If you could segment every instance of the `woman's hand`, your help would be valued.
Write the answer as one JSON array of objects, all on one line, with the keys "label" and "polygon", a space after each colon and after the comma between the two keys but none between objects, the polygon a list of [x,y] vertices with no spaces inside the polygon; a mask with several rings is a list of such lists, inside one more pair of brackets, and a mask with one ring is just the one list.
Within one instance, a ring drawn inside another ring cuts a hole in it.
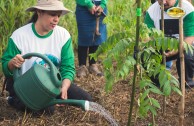
[{"label": "woman's hand", "polygon": [[92,15],[94,15],[96,11],[96,6],[94,4],[93,7],[90,9],[89,10]]},{"label": "woman's hand", "polygon": [[170,57],[175,55],[179,52],[177,51],[171,50],[173,51],[165,52],[164,51],[164,55],[167,57]]},{"label": "woman's hand", "polygon": [[99,16],[103,11],[102,7],[100,6],[96,6],[95,11]]},{"label": "woman's hand", "polygon": [[8,66],[9,70],[11,70],[11,71],[16,68],[20,68],[22,64],[23,64],[25,60],[23,58],[21,54],[17,54],[16,56],[9,61]]},{"label": "woman's hand", "polygon": [[68,97],[67,92],[71,84],[71,81],[68,79],[64,79],[62,83],[61,92],[61,98],[63,99],[67,99]]}]

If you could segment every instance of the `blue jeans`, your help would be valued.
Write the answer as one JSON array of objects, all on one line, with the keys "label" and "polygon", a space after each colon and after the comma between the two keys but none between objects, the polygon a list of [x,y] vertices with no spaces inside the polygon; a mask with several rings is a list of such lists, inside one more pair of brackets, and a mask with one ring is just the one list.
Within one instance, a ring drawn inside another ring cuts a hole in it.
[{"label": "blue jeans", "polygon": [[169,61],[167,62],[166,63],[166,68],[167,70],[171,70],[173,63],[173,61]]}]

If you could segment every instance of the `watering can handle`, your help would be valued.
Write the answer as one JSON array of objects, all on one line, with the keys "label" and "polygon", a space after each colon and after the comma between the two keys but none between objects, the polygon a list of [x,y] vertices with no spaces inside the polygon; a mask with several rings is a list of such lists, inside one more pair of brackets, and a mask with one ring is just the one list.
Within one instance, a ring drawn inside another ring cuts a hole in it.
[{"label": "watering can handle", "polygon": [[[51,77],[54,78],[55,74],[54,76],[55,72],[52,72],[56,70],[56,68],[55,68],[53,63],[51,62],[49,58],[48,59],[45,55],[38,53],[28,53],[22,56],[25,60],[26,59],[30,57],[35,56],[43,59],[44,61],[45,59],[46,64],[47,62],[50,67],[50,72],[51,70],[50,74],[51,72]],[[18,77],[22,76],[21,75],[18,68],[14,70],[13,73],[14,76],[13,77],[15,81]],[[55,83],[57,87],[61,86],[57,83]],[[54,82],[57,82],[59,80],[54,80]]]}]

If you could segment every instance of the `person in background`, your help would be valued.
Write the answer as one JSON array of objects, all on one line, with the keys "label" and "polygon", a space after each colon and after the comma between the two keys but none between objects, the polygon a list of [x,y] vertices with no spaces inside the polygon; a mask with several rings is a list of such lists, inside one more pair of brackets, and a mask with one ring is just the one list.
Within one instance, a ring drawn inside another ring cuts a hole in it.
[{"label": "person in background", "polygon": [[[45,55],[58,67],[62,77],[61,92],[60,99],[79,99],[87,100],[91,101],[92,99],[90,95],[86,92],[74,84],[73,83],[75,73],[74,54],[72,46],[72,40],[70,35],[68,31],[64,28],[58,25],[61,16],[65,15],[71,11],[64,7],[62,0],[38,0],[36,6],[29,7],[26,11],[30,12],[34,12],[32,17],[28,24],[25,25],[14,31],[9,39],[7,48],[4,53],[2,57],[2,66],[4,74],[6,78],[6,89],[9,93],[8,104],[20,110],[24,110],[26,108],[25,106],[16,95],[13,86],[14,82],[13,77],[13,70],[17,68],[21,68],[22,75],[35,64],[43,63],[42,59],[35,57],[28,59],[23,59],[22,55],[33,52],[38,53]],[[54,106],[43,109],[52,113],[54,112]],[[46,64],[42,64],[40,65],[46,66]]]},{"label": "person in background", "polygon": [[[79,67],[77,71],[77,77],[83,77],[87,76],[88,70],[86,66],[87,62],[87,57],[89,61],[89,72],[94,74],[98,76],[103,76],[103,74],[99,69],[97,65],[95,60],[92,58],[88,57],[89,55],[90,54],[95,53],[101,43],[106,41],[107,37],[107,33],[106,24],[103,23],[104,15],[106,15],[107,11],[106,4],[107,6],[107,0],[76,0],[76,17],[78,32],[78,57]],[[97,23],[96,19],[99,15],[100,16],[99,23],[99,31],[100,35],[95,33],[96,29],[96,23]]]},{"label": "person in background", "polygon": [[[166,62],[166,68],[167,70],[171,70],[171,69],[173,65],[173,61],[170,61]],[[151,0],[151,3],[153,4],[158,0]]]},{"label": "person in background", "polygon": [[[157,2],[156,2],[149,7],[146,13],[145,20],[145,22],[149,28],[155,28],[160,29],[161,10],[160,4],[161,5],[163,2],[164,6],[164,19],[175,19],[167,15],[166,11],[170,8],[172,7],[176,7],[180,6],[178,4],[179,0],[157,0]],[[194,46],[194,8],[191,3],[186,0],[183,0],[182,3],[182,7],[185,11],[186,13],[183,18],[183,24],[184,38],[184,42],[185,42],[190,45]],[[184,61],[185,63],[185,79],[187,84],[192,87],[194,86],[194,55],[189,52],[188,54],[184,53],[185,57]],[[176,64],[177,69],[179,77],[179,79],[181,74],[180,67],[180,60],[178,51],[170,51],[166,53],[165,52],[166,58],[167,62],[168,61],[172,60],[177,59]],[[157,84],[159,84],[157,77],[155,80],[151,79]]]}]

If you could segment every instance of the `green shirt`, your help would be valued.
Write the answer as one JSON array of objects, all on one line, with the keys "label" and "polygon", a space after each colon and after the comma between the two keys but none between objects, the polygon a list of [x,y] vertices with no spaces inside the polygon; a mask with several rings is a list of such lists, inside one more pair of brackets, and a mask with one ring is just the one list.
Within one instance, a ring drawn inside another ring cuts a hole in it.
[{"label": "green shirt", "polygon": [[[95,5],[92,3],[92,0],[76,0],[76,3],[82,6],[85,6],[90,9]],[[107,3],[108,0],[101,0],[100,6],[104,9],[106,7]]]}]

